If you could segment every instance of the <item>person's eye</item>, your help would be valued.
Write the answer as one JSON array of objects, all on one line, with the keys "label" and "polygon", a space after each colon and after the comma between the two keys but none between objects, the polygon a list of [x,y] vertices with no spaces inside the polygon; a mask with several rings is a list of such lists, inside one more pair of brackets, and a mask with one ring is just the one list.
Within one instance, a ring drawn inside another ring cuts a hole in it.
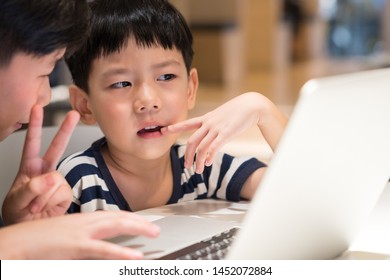
[{"label": "person's eye", "polygon": [[163,74],[165,75],[161,75],[158,79],[160,81],[168,81],[173,79],[177,76],[173,74]]},{"label": "person's eye", "polygon": [[130,82],[124,81],[120,81],[122,82],[117,82],[111,85],[110,84],[110,88],[114,88],[114,89],[118,88],[122,88],[131,86],[132,84]]}]

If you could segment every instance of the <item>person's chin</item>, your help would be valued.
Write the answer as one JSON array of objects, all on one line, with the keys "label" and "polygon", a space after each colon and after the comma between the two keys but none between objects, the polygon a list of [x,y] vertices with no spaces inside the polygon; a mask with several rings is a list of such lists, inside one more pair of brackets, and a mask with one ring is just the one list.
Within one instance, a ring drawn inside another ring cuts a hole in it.
[{"label": "person's chin", "polygon": [[10,135],[16,131],[22,128],[22,124],[18,123],[14,125],[15,126],[8,128],[10,129],[0,131],[0,142],[7,138]]},{"label": "person's chin", "polygon": [[13,131],[8,130],[6,131],[0,131],[0,142],[7,138],[9,135],[13,133]]},{"label": "person's chin", "polygon": [[0,142],[4,140],[8,135],[3,135],[2,131],[1,133],[0,131]]}]

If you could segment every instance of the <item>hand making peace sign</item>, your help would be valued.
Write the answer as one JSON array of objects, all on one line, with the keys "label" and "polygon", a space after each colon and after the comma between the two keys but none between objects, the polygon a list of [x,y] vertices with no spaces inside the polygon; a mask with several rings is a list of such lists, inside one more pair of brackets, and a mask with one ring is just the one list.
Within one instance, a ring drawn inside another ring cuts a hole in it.
[{"label": "hand making peace sign", "polygon": [[72,199],[72,191],[65,179],[56,170],[56,166],[66,148],[72,133],[79,119],[79,115],[74,111],[69,112],[52,141],[43,157],[40,157],[40,150],[42,133],[43,109],[40,105],[35,105],[31,111],[30,120],[19,170],[15,180],[11,188],[4,201],[3,208],[3,217],[5,224],[19,223],[18,222],[62,215],[67,211]]}]

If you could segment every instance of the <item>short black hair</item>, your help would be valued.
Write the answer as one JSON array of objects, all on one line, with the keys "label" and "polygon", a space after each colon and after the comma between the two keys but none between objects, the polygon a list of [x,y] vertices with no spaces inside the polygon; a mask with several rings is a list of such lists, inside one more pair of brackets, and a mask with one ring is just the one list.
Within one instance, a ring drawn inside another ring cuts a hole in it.
[{"label": "short black hair", "polygon": [[175,48],[182,53],[188,73],[191,67],[193,56],[193,50],[192,46],[193,38],[190,30],[183,16],[175,7],[165,0],[96,0],[89,3],[91,17],[89,38],[82,47],[71,56],[66,59],[74,83],[88,93],[88,80],[91,69],[92,61],[97,58],[108,55],[121,50],[126,44],[129,38],[134,37],[138,46],[150,47],[153,46],[161,46],[165,49],[171,49]]},{"label": "short black hair", "polygon": [[67,55],[71,54],[82,42],[87,36],[89,28],[88,6],[86,0],[0,0],[0,67],[7,66],[15,55],[20,52],[39,57],[46,55],[58,49],[67,48]]}]

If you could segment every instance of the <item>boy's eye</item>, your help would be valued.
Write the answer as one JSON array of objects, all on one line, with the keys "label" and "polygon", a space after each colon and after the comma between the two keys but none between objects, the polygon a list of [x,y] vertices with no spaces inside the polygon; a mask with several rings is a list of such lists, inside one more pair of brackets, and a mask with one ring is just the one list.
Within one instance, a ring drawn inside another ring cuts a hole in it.
[{"label": "boy's eye", "polygon": [[171,80],[176,77],[175,76],[174,74],[163,74],[165,75],[161,75],[158,79],[160,81],[166,81]]},{"label": "boy's eye", "polygon": [[115,83],[110,86],[112,88],[122,88],[131,86],[131,83],[126,81],[123,81]]}]

